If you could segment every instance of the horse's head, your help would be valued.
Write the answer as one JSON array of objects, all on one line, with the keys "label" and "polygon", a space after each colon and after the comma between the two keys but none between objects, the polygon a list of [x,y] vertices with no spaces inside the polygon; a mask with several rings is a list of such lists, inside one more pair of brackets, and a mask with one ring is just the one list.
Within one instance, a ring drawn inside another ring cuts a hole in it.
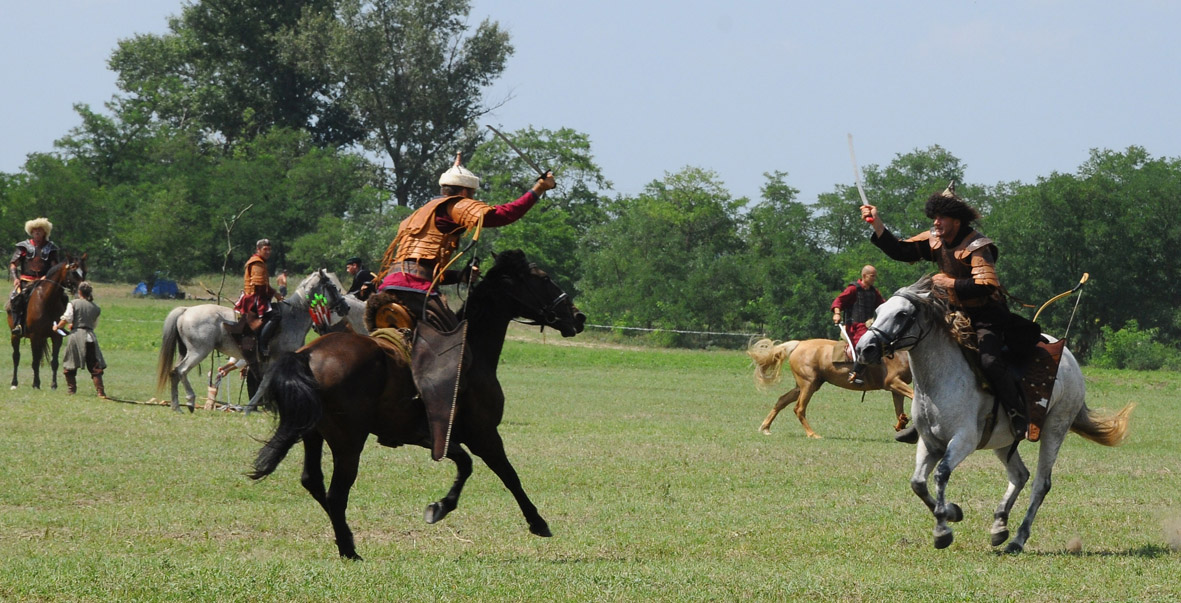
[{"label": "horse's head", "polygon": [[81,256],[76,258],[68,254],[65,261],[51,268],[47,276],[48,280],[58,283],[62,288],[72,292],[76,290],[78,285],[86,280],[87,274],[86,262],[88,255],[85,253]]},{"label": "horse's head", "polygon": [[527,261],[523,252],[518,249],[497,254],[494,267],[485,275],[485,282],[503,284],[508,299],[514,304],[513,311],[516,316],[530,320],[532,325],[548,326],[557,330],[565,337],[571,337],[583,331],[586,318],[574,305],[568,295],[543,271]]},{"label": "horse's head", "polygon": [[873,324],[857,343],[856,350],[857,357],[866,364],[875,364],[880,362],[883,356],[889,356],[898,351],[907,350],[922,340],[929,331],[938,301],[932,293],[931,277],[924,277],[914,284],[898,291],[876,310]]}]

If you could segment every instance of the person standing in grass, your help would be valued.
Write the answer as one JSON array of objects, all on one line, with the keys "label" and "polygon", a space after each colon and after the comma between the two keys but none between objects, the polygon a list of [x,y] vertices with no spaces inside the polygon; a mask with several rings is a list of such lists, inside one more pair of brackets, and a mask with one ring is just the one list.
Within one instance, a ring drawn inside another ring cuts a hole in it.
[{"label": "person standing in grass", "polygon": [[77,390],[76,374],[79,368],[85,367],[91,375],[98,397],[106,399],[103,380],[106,364],[94,332],[101,310],[93,300],[93,288],[89,282],[85,281],[79,284],[77,298],[69,303],[56,328],[61,329],[68,324],[70,330],[65,349],[63,365],[63,372],[68,388],[68,394],[73,395]]}]

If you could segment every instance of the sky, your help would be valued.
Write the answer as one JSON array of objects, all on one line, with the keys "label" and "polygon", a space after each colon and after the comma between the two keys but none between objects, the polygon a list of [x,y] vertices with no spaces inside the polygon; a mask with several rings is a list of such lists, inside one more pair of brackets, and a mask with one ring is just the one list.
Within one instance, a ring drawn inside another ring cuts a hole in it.
[{"label": "sky", "polygon": [[[590,137],[594,158],[617,194],[635,195],[647,184],[689,166],[712,170],[734,196],[758,200],[766,172],[783,171],[803,202],[854,182],[846,135],[853,134],[859,164],[885,166],[898,155],[939,144],[966,164],[965,181],[988,185],[1076,172],[1095,148],[1121,151],[1136,144],[1155,157],[1181,158],[1181,46],[1174,31],[1181,20],[1181,3],[1170,0],[1028,0],[871,2],[767,0],[598,0],[589,3],[542,0],[472,0],[471,27],[489,18],[509,30],[515,51],[500,79],[484,91],[487,104],[505,103],[483,120],[504,129],[569,127]],[[181,0],[0,0],[0,71],[7,86],[0,98],[0,172],[18,172],[29,153],[53,151],[53,142],[81,123],[72,105],[83,102],[98,110],[118,92],[106,62],[119,39],[167,31],[167,17],[180,14]]]}]

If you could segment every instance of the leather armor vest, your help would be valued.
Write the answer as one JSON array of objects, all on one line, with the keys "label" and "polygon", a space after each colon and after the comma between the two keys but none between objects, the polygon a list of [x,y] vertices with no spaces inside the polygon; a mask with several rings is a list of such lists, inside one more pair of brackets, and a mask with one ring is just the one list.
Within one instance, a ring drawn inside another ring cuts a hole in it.
[{"label": "leather armor vest", "polygon": [[269,281],[269,274],[267,269],[265,260],[257,255],[252,255],[245,265],[244,282],[243,292],[247,295],[253,295],[260,294],[269,297],[271,292]]},{"label": "leather armor vest", "polygon": [[876,309],[878,295],[875,288],[866,289],[862,287],[857,283],[852,283],[856,288],[856,296],[852,307],[849,313],[849,319],[854,323],[865,323],[873,316]]},{"label": "leather armor vest", "polygon": [[[476,200],[460,196],[434,198],[402,221],[395,239],[396,251],[394,261],[399,262],[410,259],[435,261],[435,271],[443,269],[456,249],[463,234],[469,229],[474,228],[485,214],[493,210],[491,206]],[[440,230],[435,219],[440,214],[447,216],[460,227],[446,233]]]},{"label": "leather armor vest", "polygon": [[57,246],[48,240],[39,248],[35,247],[31,240],[25,240],[16,244],[17,250],[12,261],[20,264],[18,276],[23,280],[33,280],[44,276],[57,260]]},{"label": "leather armor vest", "polygon": [[998,254],[997,246],[989,239],[974,230],[970,230],[954,248],[950,248],[930,230],[907,240],[909,241],[926,241],[930,244],[932,259],[939,267],[941,272],[955,279],[969,278],[979,285],[988,285],[995,288],[994,293],[986,299],[972,300],[958,300],[954,290],[949,290],[949,301],[954,305],[970,307],[982,305],[992,302],[1002,302],[1001,287],[994,265]]}]

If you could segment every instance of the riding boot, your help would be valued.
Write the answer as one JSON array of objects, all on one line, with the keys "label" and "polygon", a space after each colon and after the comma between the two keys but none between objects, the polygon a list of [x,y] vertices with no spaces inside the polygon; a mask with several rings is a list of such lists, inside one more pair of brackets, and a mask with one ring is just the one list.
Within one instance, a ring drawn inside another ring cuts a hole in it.
[{"label": "riding boot", "polygon": [[98,398],[103,399],[108,399],[105,393],[103,380],[102,371],[92,373],[92,379]]},{"label": "riding boot", "polygon": [[865,383],[863,375],[868,366],[860,362],[856,362],[852,368],[849,377],[850,382],[856,385],[862,385]]},{"label": "riding boot", "polygon": [[913,444],[917,443],[918,439],[917,430],[913,422],[911,424],[895,434],[894,439],[899,442]]},{"label": "riding boot", "polygon": [[12,314],[13,326],[11,330],[12,334],[21,335],[24,333],[23,323],[24,319],[24,311],[23,307],[18,307],[18,304],[13,303]]},{"label": "riding boot", "polygon": [[67,394],[72,395],[76,393],[77,389],[76,370],[72,371],[62,371],[67,385]]},{"label": "riding boot", "polygon": [[266,323],[262,328],[258,338],[258,353],[261,359],[269,356],[269,341],[273,336],[278,324],[279,320],[275,318]]}]

